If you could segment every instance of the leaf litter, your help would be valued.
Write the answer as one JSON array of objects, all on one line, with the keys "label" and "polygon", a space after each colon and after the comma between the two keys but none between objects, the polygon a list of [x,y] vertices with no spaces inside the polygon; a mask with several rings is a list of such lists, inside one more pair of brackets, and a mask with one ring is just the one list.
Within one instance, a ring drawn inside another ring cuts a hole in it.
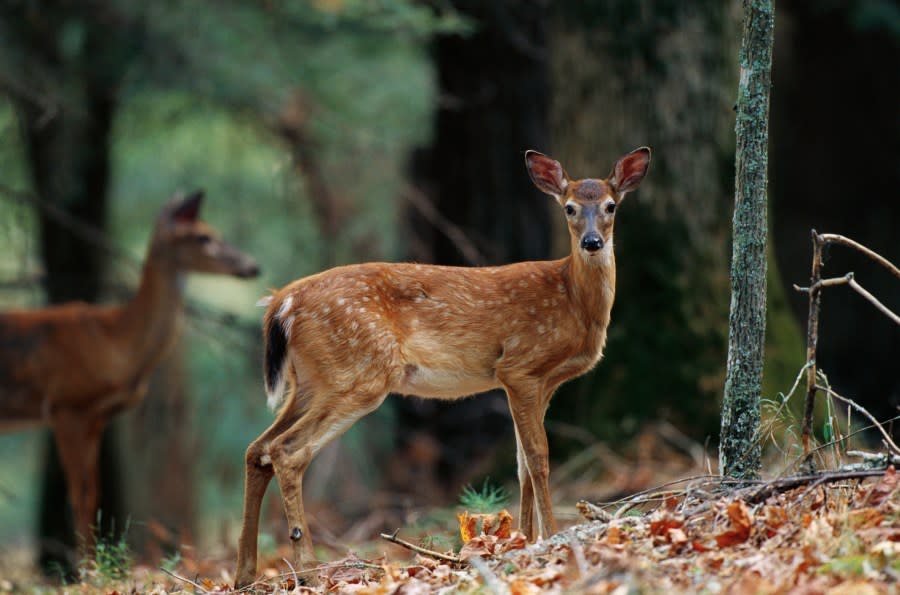
[{"label": "leaf litter", "polygon": [[[808,484],[770,493],[760,502],[741,490],[710,489],[711,482],[654,500],[652,509],[631,509],[628,514],[598,513],[602,520],[587,520],[535,544],[528,544],[524,535],[513,528],[513,518],[506,510],[494,515],[462,513],[458,518],[462,548],[451,556],[460,560],[457,564],[421,554],[406,557],[396,545],[383,544],[383,556],[364,560],[353,555],[320,565],[312,571],[295,571],[284,560],[264,560],[254,591],[278,595],[314,593],[402,594],[499,593],[515,595],[546,593],[626,594],[631,593],[691,593],[900,594],[900,478],[892,466],[880,477]],[[200,565],[191,579],[176,574],[137,569],[130,579],[93,590],[89,584],[76,585],[64,590],[75,593],[231,593],[230,572]],[[320,579],[314,588],[303,583],[312,572]]]}]

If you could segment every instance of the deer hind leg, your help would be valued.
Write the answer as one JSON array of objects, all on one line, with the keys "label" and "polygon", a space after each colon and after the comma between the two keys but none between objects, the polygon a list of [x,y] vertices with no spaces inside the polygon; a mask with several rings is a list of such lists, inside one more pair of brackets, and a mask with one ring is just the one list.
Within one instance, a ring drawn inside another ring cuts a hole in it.
[{"label": "deer hind leg", "polygon": [[245,455],[245,483],[242,527],[238,547],[235,586],[238,589],[252,584],[256,578],[259,520],[262,501],[274,472],[268,453],[270,442],[295,423],[300,416],[295,406],[295,401],[291,400],[284,407],[274,423],[249,445]]},{"label": "deer hind leg", "polygon": [[[293,549],[293,562],[295,569],[309,569],[317,564],[302,501],[302,486],[304,473],[317,453],[330,442],[341,435],[357,421],[376,408],[385,398],[387,394],[373,395],[331,395],[317,400],[296,423],[273,440],[269,450],[275,475],[281,491]],[[313,585],[316,581],[316,576],[310,576],[307,582]]]},{"label": "deer hind leg", "polygon": [[[521,390],[506,386],[509,404],[516,430],[518,450],[522,452],[533,492],[533,501],[537,514],[537,534],[545,539],[557,531],[549,488],[549,448],[543,421],[547,400],[533,390]],[[523,489],[522,507],[527,511],[530,507],[524,498],[526,489]],[[522,515],[523,530],[528,528],[529,520]]]},{"label": "deer hind leg", "polygon": [[533,520],[534,512],[534,492],[530,474],[529,474],[522,442],[516,427],[517,466],[520,489],[520,509],[519,528],[529,541],[534,541],[535,537]]},{"label": "deer hind leg", "polygon": [[95,537],[94,527],[99,499],[99,445],[106,419],[93,418],[62,410],[55,415],[52,424],[53,432],[66,480],[68,495],[74,518],[76,535],[87,549],[93,546]]}]

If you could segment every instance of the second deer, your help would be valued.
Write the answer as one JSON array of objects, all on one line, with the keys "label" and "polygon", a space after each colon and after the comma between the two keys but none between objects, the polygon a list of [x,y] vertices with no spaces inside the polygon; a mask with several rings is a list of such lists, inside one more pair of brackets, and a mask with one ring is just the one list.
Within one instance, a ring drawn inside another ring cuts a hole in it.
[{"label": "second deer", "polygon": [[101,434],[112,415],[139,402],[145,394],[152,371],[174,341],[183,305],[184,274],[191,271],[230,275],[245,278],[257,276],[259,268],[254,260],[219,238],[215,230],[197,217],[203,196],[200,192],[167,203],[158,217],[143,268],[139,289],[133,299],[123,305],[111,306],[71,303],[41,309],[0,312],[0,432],[45,425],[52,429],[66,479],[77,532],[88,546],[95,536],[92,530],[98,503],[98,459]]},{"label": "second deer", "polygon": [[315,454],[359,419],[378,407],[390,392],[429,398],[453,399],[497,388],[504,388],[515,428],[520,496],[520,527],[530,540],[557,532],[549,486],[548,440],[542,423],[551,397],[559,385],[590,370],[601,359],[614,298],[616,274],[613,250],[613,225],[617,208],[624,196],[638,186],[649,168],[650,150],[642,146],[619,159],[607,179],[570,179],[559,162],[535,151],[525,152],[526,168],[536,187],[555,198],[565,215],[571,238],[571,254],[563,259],[474,268],[376,263],[339,267],[296,281],[273,293],[264,318],[265,384],[270,406],[285,400],[274,423],[247,449],[243,523],[238,550],[236,587],[243,587],[255,581],[259,516],[262,498],[272,477],[277,477],[287,518],[295,568],[308,568],[316,564],[302,499],[303,476]]}]

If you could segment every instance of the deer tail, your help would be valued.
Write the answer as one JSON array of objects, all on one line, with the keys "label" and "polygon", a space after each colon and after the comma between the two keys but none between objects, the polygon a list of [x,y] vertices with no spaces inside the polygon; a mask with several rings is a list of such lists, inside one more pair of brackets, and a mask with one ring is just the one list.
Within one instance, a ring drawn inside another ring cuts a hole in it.
[{"label": "deer tail", "polygon": [[264,377],[267,396],[267,402],[270,409],[276,410],[284,398],[286,379],[288,332],[282,319],[282,308],[274,308],[270,306],[266,313],[264,328],[264,342],[265,346],[264,363]]}]

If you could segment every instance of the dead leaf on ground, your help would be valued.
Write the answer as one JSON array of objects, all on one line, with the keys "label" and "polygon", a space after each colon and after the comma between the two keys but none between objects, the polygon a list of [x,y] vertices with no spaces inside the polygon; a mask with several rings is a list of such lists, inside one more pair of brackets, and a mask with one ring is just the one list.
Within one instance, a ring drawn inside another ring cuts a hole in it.
[{"label": "dead leaf on ground", "polygon": [[726,508],[730,523],[730,528],[715,537],[717,543],[720,548],[728,547],[745,542],[751,536],[753,518],[752,514],[746,504],[741,500],[733,500]]}]

